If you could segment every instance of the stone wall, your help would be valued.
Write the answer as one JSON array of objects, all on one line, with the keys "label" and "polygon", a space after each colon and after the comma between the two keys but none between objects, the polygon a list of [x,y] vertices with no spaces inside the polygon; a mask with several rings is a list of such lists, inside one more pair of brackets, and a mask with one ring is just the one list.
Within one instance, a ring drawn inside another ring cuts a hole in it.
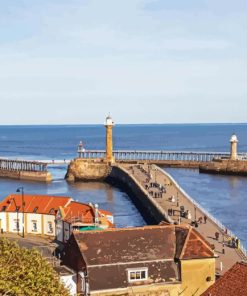
[{"label": "stone wall", "polygon": [[115,165],[113,166],[110,174],[106,181],[118,187],[123,188],[124,191],[127,192],[130,197],[142,215],[145,220],[148,224],[159,224],[162,220],[167,222],[172,223],[172,221],[165,211],[160,206],[153,198],[149,197],[147,193],[142,187],[123,167]]},{"label": "stone wall", "polygon": [[69,181],[98,181],[103,180],[109,175],[111,170],[111,166],[107,163],[103,161],[97,160],[87,160],[79,158],[72,160],[68,167],[67,173],[65,178]]},{"label": "stone wall", "polygon": [[206,163],[199,166],[199,171],[202,173],[221,174],[226,175],[242,175],[247,176],[247,161],[240,160],[220,159],[221,160],[216,160],[209,163]]},{"label": "stone wall", "polygon": [[154,164],[166,167],[170,167],[185,168],[199,168],[200,165],[204,163],[205,162],[187,161],[169,160],[139,160],[133,161],[117,160],[116,162],[121,164],[122,163],[126,163],[141,164],[145,163],[145,164],[149,163],[150,164]]},{"label": "stone wall", "polygon": [[28,180],[35,181],[48,182],[52,180],[52,176],[51,173],[47,172],[43,172],[25,171],[16,171],[4,170],[0,170],[0,178],[8,178],[22,180]]}]

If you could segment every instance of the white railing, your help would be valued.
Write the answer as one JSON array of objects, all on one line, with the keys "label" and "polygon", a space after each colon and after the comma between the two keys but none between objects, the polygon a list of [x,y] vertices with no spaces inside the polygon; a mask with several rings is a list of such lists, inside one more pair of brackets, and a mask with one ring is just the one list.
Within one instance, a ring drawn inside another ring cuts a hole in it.
[{"label": "white railing", "polygon": [[[177,189],[192,203],[208,217],[226,234],[232,237],[236,237],[236,235],[223,224],[205,209],[196,201],[190,196],[187,193],[184,189],[180,187],[176,180],[168,173],[164,171],[164,170],[157,166],[155,166],[157,169],[158,170],[171,180]],[[246,258],[247,256],[247,251],[245,247],[240,243],[240,249],[244,255]]]}]

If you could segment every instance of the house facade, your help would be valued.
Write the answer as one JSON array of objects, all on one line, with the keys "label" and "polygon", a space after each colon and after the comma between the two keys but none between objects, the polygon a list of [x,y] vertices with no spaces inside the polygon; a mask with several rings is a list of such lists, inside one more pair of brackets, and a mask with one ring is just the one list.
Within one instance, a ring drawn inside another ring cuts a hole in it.
[{"label": "house facade", "polygon": [[[2,201],[0,203],[0,228],[1,232],[6,232],[21,233],[31,234],[52,236],[63,242],[67,240],[75,226],[74,225],[75,221],[77,223],[81,220],[85,226],[102,224],[102,228],[114,226],[111,222],[113,219],[112,213],[106,211],[95,209],[95,206],[74,202],[71,197],[43,195],[35,195],[25,194],[24,198],[18,194],[13,194],[8,196]],[[62,218],[58,219],[60,213]],[[24,199],[24,208],[22,203]],[[63,217],[61,213],[65,213]]]},{"label": "house facade", "polygon": [[7,232],[22,233],[24,227],[24,233],[38,234],[41,235],[55,236],[56,234],[55,216],[56,212],[60,206],[66,207],[72,199],[69,197],[54,196],[42,195],[33,195],[25,194],[24,199],[24,208],[22,205],[22,196],[18,194],[11,194],[4,199],[0,204],[0,228],[2,232]]},{"label": "house facade", "polygon": [[65,207],[59,207],[59,208],[56,214],[56,237],[58,241],[66,243],[73,231],[78,232],[83,231],[89,228],[94,229],[99,229],[97,230],[104,229],[110,227],[114,227],[114,219],[112,213],[98,208],[97,203],[96,205],[88,204],[83,204],[78,202],[72,201]]},{"label": "house facade", "polygon": [[82,233],[73,233],[67,243],[62,254],[62,262],[77,272],[78,283],[77,283],[79,295],[150,295],[161,295],[165,296],[180,295],[184,296],[189,295],[199,295],[205,291],[208,287],[214,283],[215,273],[215,255],[209,244],[205,240],[195,229],[187,226],[163,225],[165,226],[150,226],[137,228],[117,229],[109,229],[102,231],[94,231]]}]

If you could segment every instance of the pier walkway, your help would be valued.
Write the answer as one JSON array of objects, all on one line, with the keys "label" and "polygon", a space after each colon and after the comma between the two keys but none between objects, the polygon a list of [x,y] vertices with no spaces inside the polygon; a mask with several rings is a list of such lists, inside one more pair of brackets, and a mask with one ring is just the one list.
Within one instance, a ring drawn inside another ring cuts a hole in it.
[{"label": "pier walkway", "polygon": [[[223,225],[207,212],[197,203],[190,197],[183,190],[170,175],[156,165],[140,164],[117,164],[118,167],[123,168],[128,171],[129,175],[137,181],[146,191],[149,196],[153,197],[158,204],[170,215],[174,222],[178,223],[193,224],[194,221],[199,221],[196,228],[202,236],[206,238],[211,245],[215,248],[215,254],[217,255],[216,262],[216,271],[218,274],[222,274],[230,268],[235,262],[247,259],[246,255],[246,251],[242,245],[240,249],[230,247],[227,243],[229,239],[233,234],[228,230]],[[185,215],[181,218],[181,212],[188,213],[189,211],[189,215]],[[215,233],[219,234],[218,240],[216,240]],[[207,217],[206,224],[203,216]]]}]

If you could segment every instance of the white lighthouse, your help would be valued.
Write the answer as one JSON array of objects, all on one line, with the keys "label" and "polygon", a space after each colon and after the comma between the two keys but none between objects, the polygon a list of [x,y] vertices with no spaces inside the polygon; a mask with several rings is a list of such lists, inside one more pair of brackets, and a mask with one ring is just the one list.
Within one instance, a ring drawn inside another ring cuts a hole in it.
[{"label": "white lighthouse", "polygon": [[237,152],[237,146],[238,140],[236,135],[234,134],[233,134],[230,139],[231,146],[230,155],[230,160],[236,160],[238,159]]}]

